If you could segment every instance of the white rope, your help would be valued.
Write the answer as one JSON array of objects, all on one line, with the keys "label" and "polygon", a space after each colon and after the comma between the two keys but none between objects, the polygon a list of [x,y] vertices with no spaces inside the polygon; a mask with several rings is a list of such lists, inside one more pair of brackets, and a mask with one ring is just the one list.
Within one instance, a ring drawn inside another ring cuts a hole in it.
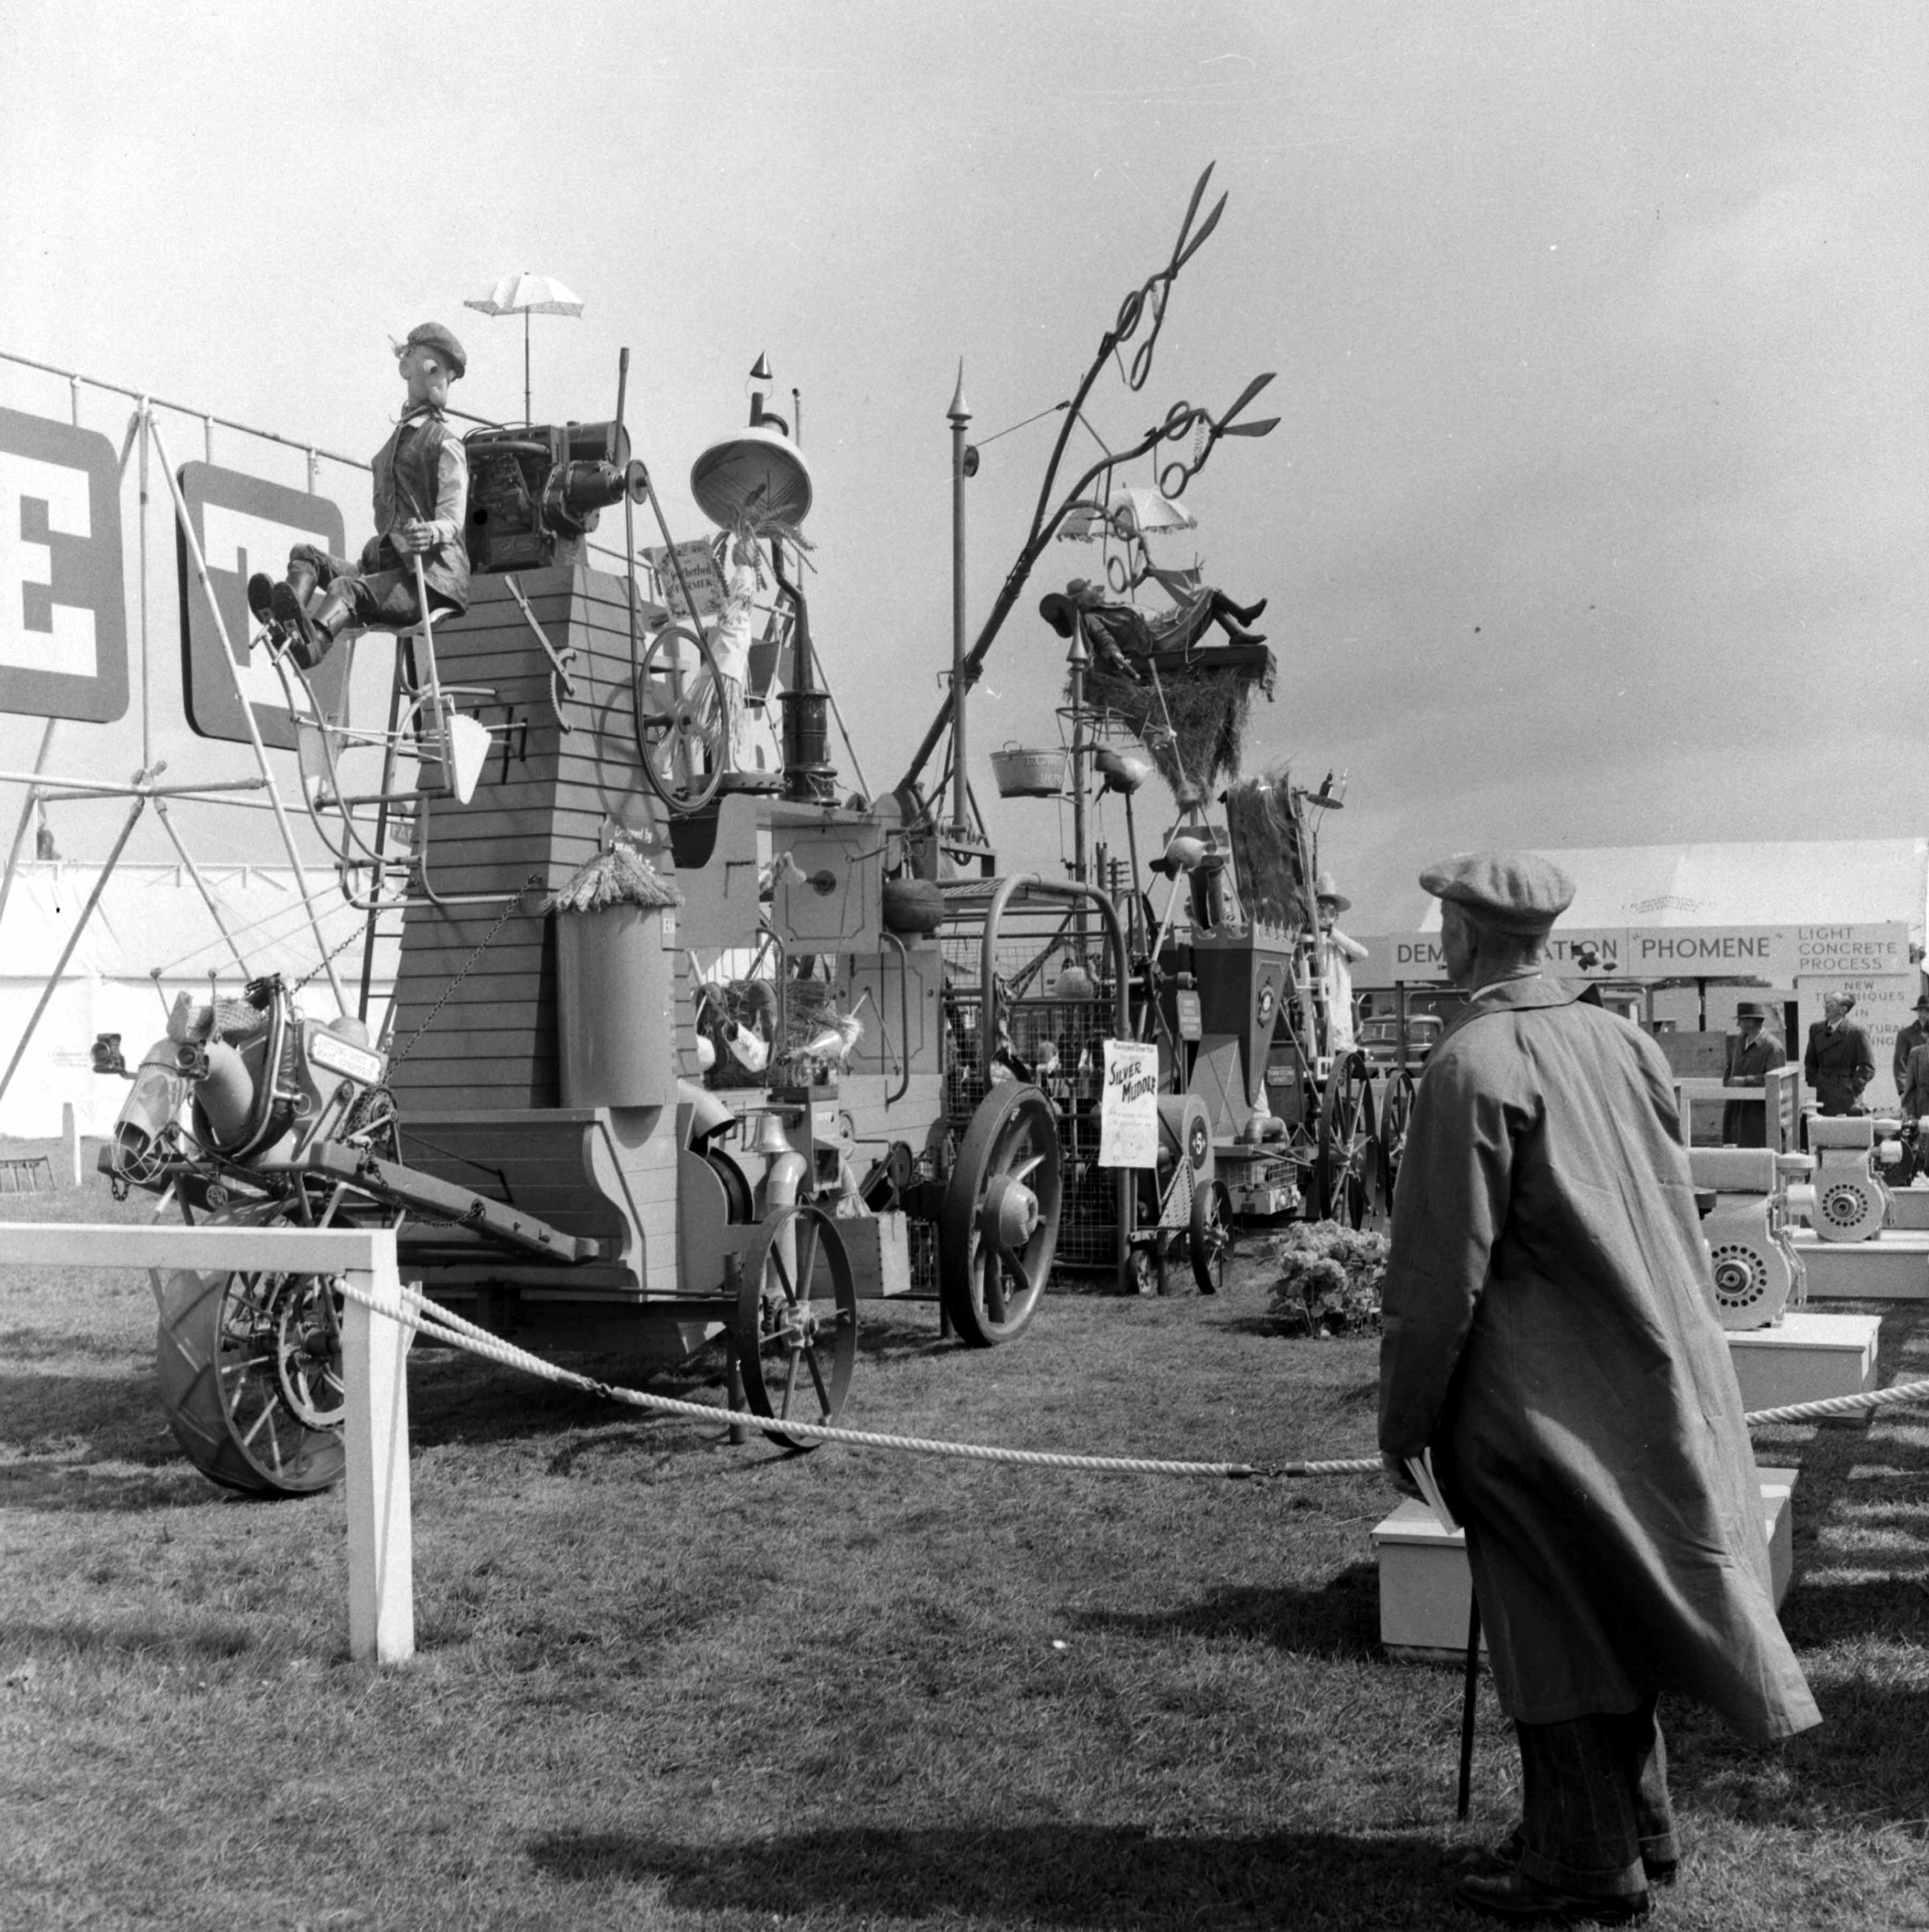
[{"label": "white rope", "polygon": [[[633,1407],[714,1423],[720,1420],[785,1437],[982,1462],[1088,1472],[1240,1480],[1378,1474],[1384,1466],[1377,1456],[1289,1462],[1269,1465],[1077,1455],[860,1431],[785,1418],[770,1418],[610,1384],[565,1369],[502,1340],[411,1288],[404,1289],[402,1312],[342,1277],[336,1284],[346,1297],[427,1338],[547,1381]],[[1804,1421],[1876,1408],[1929,1397],[1929,1378],[1872,1392],[1750,1413],[1744,1418],[1751,1426]]]}]

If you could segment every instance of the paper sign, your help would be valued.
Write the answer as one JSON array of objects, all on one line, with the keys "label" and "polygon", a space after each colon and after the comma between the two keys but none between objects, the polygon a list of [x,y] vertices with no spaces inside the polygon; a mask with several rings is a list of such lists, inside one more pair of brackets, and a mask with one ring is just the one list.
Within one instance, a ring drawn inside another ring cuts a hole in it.
[{"label": "paper sign", "polygon": [[674,564],[671,549],[661,546],[647,548],[644,552],[655,576],[658,597],[677,621],[691,622],[692,613],[682,592],[685,583],[695,602],[697,620],[715,617],[722,609],[727,591],[716,568],[710,541],[694,538],[675,544]]},{"label": "paper sign", "polygon": [[1108,1040],[1104,1043],[1104,1077],[1100,1106],[1100,1145],[1097,1163],[1102,1167],[1152,1168],[1156,1165],[1159,1133],[1157,1101],[1159,1077],[1156,1044]]}]

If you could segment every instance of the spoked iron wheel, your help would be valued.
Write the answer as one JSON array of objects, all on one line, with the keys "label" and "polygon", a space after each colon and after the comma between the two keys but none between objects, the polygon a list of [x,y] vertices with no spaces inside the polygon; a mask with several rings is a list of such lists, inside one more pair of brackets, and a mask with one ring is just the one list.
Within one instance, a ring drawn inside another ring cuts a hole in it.
[{"label": "spoked iron wheel", "polygon": [[1016,1337],[1029,1322],[1045,1291],[1055,1251],[1061,1208],[1060,1152],[1056,1119],[1049,1102],[1036,1087],[1003,1083],[986,1094],[973,1114],[946,1190],[940,1221],[940,1288],[944,1306],[958,1335],[973,1346],[993,1346]]},{"label": "spoked iron wheel", "polygon": [[[855,1359],[858,1317],[854,1280],[845,1246],[832,1217],[816,1205],[801,1204],[780,1210],[766,1220],[742,1256],[733,1336],[746,1398],[753,1413],[767,1420],[834,1424],[846,1398]],[[771,1431],[768,1439],[792,1450],[806,1450],[820,1446],[814,1439]]]},{"label": "spoked iron wheel", "polygon": [[1193,1192],[1187,1240],[1195,1281],[1201,1294],[1216,1294],[1225,1286],[1236,1240],[1230,1191],[1223,1183],[1214,1181],[1196,1184]]},{"label": "spoked iron wheel", "polygon": [[1390,1222],[1400,1168],[1411,1120],[1417,1087],[1411,1075],[1402,1068],[1390,1074],[1384,1091],[1374,1168],[1376,1215]]},{"label": "spoked iron wheel", "polygon": [[[647,648],[638,673],[635,695],[637,736],[646,777],[652,788],[672,812],[684,815],[702,809],[716,794],[726,768],[729,729],[724,695],[713,656],[704,638],[693,630],[674,625],[658,633]],[[686,666],[683,654],[686,646],[695,653],[695,667]]]},{"label": "spoked iron wheel", "polygon": [[340,1296],[328,1277],[265,1272],[212,1274],[179,1270],[166,1280],[162,1298],[158,1357],[160,1390],[173,1432],[196,1466],[216,1483],[244,1492],[275,1497],[309,1494],[331,1487],[343,1474],[344,1400],[341,1365]]},{"label": "spoked iron wheel", "polygon": [[1368,1062],[1357,1050],[1335,1060],[1323,1096],[1313,1178],[1319,1216],[1358,1229],[1366,1217],[1376,1155],[1375,1109]]}]

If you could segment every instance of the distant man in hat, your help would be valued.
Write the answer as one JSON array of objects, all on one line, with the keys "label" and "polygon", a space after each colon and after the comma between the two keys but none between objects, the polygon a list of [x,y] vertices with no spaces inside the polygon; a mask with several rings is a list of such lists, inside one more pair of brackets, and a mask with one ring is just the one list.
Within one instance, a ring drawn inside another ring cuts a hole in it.
[{"label": "distant man in hat", "polygon": [[1462,1880],[1456,1897],[1473,1910],[1516,1924],[1630,1920],[1646,1912],[1651,1885],[1670,1882],[1678,1858],[1655,1702],[1662,1692],[1708,1703],[1748,1738],[1780,1740],[1818,1723],[1820,1716],[1774,1613],[1757,1476],[1713,1290],[1666,1061],[1648,1036],[1576,996],[1544,970],[1546,932],[1574,891],[1562,871],[1536,854],[1499,852],[1459,856],[1426,870],[1420,883],[1443,902],[1442,936],[1449,975],[1469,996],[1443,1032],[1419,1084],[1396,1196],[1381,1360],[1379,1443],[1395,1484],[1417,1495],[1405,1463],[1430,1451],[1444,1496],[1462,1523],[1498,1695],[1516,1726],[1522,1763],[1521,1822],[1496,1852],[1498,1870]]},{"label": "distant man in hat", "polygon": [[1929,1044],[1929,992],[1920,994],[1915,1004],[1915,1019],[1898,1031],[1892,1056],[1892,1078],[1899,1094],[1904,1090],[1910,1057],[1917,1048]]},{"label": "distant man in hat", "polygon": [[372,464],[375,533],[364,546],[358,566],[305,543],[291,549],[285,581],[274,584],[262,573],[250,578],[249,604],[277,646],[287,648],[304,668],[318,666],[341,632],[353,624],[403,629],[420,622],[413,560],[420,556],[431,610],[460,613],[468,603],[470,568],[464,537],[469,474],[465,448],[445,416],[450,383],[466,374],[466,355],[452,330],[433,321],[416,326],[396,352],[406,394],[400,418]]},{"label": "distant man in hat", "polygon": [[1848,1018],[1856,1004],[1853,994],[1838,993],[1824,996],[1824,1019],[1813,1024],[1809,1030],[1804,1063],[1804,1078],[1816,1097],[1822,1115],[1844,1115],[1860,1113],[1859,1097],[1874,1075],[1875,1063],[1868,1036]]},{"label": "distant man in hat", "polygon": [[[1742,1002],[1736,1009],[1738,1036],[1732,1047],[1725,1084],[1732,1086],[1763,1086],[1766,1072],[1784,1065],[1786,1057],[1778,1036],[1765,1030],[1768,1010],[1758,1003]],[[1766,1146],[1768,1143],[1764,1110],[1745,1100],[1724,1102],[1722,1132],[1723,1143],[1738,1146]]]},{"label": "distant man in hat", "polygon": [[1352,1051],[1357,1044],[1357,1030],[1353,1006],[1352,966],[1369,956],[1368,950],[1336,928],[1337,916],[1351,908],[1351,901],[1340,893],[1332,873],[1322,870],[1316,881],[1316,903],[1318,931],[1316,954],[1316,970],[1325,992],[1328,1017],[1328,1051],[1335,1055]]}]

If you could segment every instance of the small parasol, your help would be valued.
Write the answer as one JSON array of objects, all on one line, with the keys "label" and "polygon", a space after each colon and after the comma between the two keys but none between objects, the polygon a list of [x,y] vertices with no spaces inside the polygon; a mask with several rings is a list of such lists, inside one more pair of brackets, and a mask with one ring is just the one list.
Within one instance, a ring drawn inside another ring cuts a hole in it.
[{"label": "small parasol", "polygon": [[584,306],[581,299],[554,278],[526,272],[500,280],[484,298],[466,299],[465,306],[493,316],[520,313],[525,322],[525,422],[532,422],[530,354],[530,317],[536,313],[580,317]]},{"label": "small parasol", "polygon": [[1151,535],[1197,529],[1197,518],[1181,503],[1167,497],[1156,488],[1137,486],[1114,488],[1106,503],[1083,502],[1072,506],[1057,532],[1060,539],[1095,542],[1108,536],[1122,542]]}]

